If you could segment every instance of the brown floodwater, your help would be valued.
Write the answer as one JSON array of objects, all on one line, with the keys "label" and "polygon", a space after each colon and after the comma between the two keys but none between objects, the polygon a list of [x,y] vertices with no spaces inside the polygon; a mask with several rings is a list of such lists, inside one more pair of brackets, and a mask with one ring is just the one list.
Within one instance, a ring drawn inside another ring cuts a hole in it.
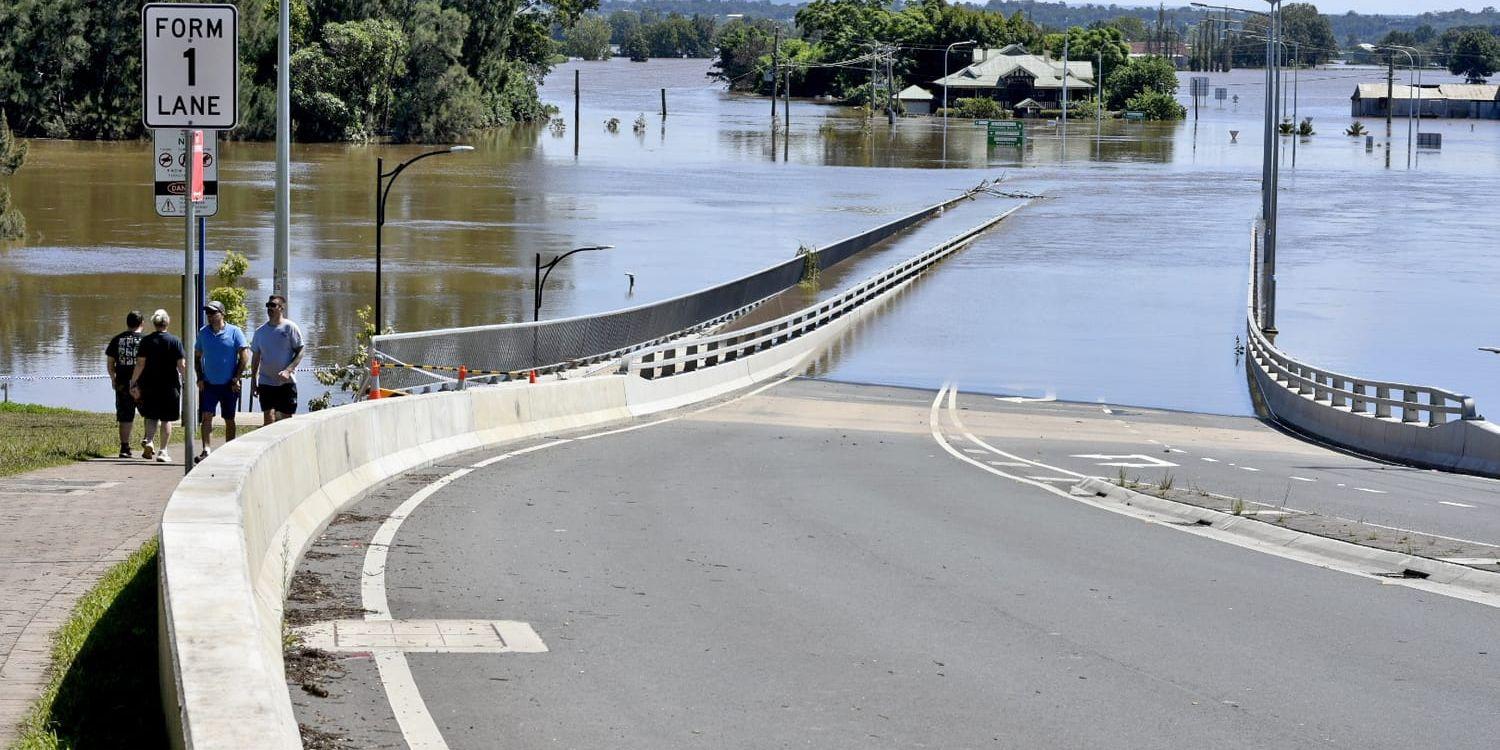
[{"label": "brown floodwater", "polygon": [[[1248,229],[1258,205],[1261,83],[1256,70],[1212,76],[1241,99],[1206,105],[1195,123],[1033,122],[1024,148],[990,147],[973,123],[923,118],[868,122],[828,103],[793,101],[790,135],[771,132],[768,100],[728,93],[705,77],[705,60],[563,64],[548,79],[542,95],[564,109],[563,133],[539,123],[476,134],[474,152],[429,158],[402,174],[391,193],[384,237],[385,323],[404,330],[516,321],[530,316],[533,259],[587,244],[612,244],[615,250],[575,255],[551,274],[542,317],[603,311],[692,291],[754,270],[946,197],[984,178],[1004,177],[1010,189],[1047,195],[929,275],[843,343],[819,372],[845,380],[929,386],[951,377],[969,389],[1241,414],[1249,409],[1232,348],[1242,323]],[[1406,169],[1404,123],[1397,122],[1387,167],[1383,121],[1364,121],[1378,137],[1375,151],[1342,134],[1354,85],[1379,71],[1337,68],[1303,73],[1297,105],[1320,132],[1299,142],[1296,168],[1287,157],[1282,179],[1281,344],[1330,367],[1463,390],[1500,405],[1500,358],[1475,349],[1500,343],[1492,207],[1500,193],[1500,122],[1430,121],[1422,129],[1444,133],[1444,150],[1421,153],[1416,169]],[[49,376],[103,373],[102,348],[130,309],[179,311],[182,221],[154,216],[150,144],[34,140],[27,165],[7,182],[30,227],[26,240],[0,247],[0,375]],[[419,146],[295,144],[292,169],[292,317],[304,325],[314,364],[331,364],[351,347],[356,308],[374,301],[374,159],[397,161],[425,151]],[[271,283],[273,145],[221,143],[220,209],[207,223],[209,269],[230,249],[248,254],[253,319]],[[14,380],[11,399],[106,410],[111,396],[100,380]],[[974,223],[991,209],[978,204],[924,228],[924,235],[855,261],[836,278],[853,278]],[[576,158],[571,110],[573,70],[581,70],[583,107]],[[660,88],[667,88],[669,115],[660,117]],[[323,390],[303,377],[306,397]],[[996,212],[1015,202],[990,198]]]}]

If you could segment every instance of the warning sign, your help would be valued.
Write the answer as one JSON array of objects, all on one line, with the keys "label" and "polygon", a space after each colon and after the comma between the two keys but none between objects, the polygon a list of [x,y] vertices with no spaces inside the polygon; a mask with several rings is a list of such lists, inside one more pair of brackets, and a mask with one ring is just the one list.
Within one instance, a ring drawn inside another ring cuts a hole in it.
[{"label": "warning sign", "polygon": [[[175,129],[159,129],[154,131],[153,143],[154,147],[155,180],[154,201],[157,215],[167,217],[182,217],[185,212],[184,199],[187,192],[187,166],[191,148],[185,137],[186,131]],[[217,132],[203,131],[203,200],[194,207],[194,215],[203,217],[216,215],[218,179]]]}]

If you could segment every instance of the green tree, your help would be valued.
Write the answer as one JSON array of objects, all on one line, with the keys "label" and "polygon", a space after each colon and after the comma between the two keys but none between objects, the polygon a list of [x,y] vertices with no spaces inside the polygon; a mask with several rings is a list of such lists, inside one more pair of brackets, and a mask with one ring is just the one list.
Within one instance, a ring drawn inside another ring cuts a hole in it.
[{"label": "green tree", "polygon": [[1129,100],[1143,93],[1161,93],[1171,97],[1179,87],[1175,66],[1165,58],[1153,56],[1133,59],[1113,71],[1107,79],[1108,106],[1113,110],[1128,106]]},{"label": "green tree", "polygon": [[1172,94],[1154,90],[1147,90],[1139,93],[1129,99],[1125,104],[1125,110],[1143,112],[1148,120],[1170,121],[1183,119],[1186,115],[1186,108],[1180,104]]},{"label": "green tree", "polygon": [[415,5],[406,75],[397,90],[401,92],[392,126],[400,139],[421,142],[445,142],[454,140],[469,132],[493,123],[492,113],[479,86],[461,62],[463,44],[468,28],[468,17],[453,8],[445,8],[431,0]]},{"label": "green tree", "polygon": [[1500,67],[1500,43],[1491,32],[1481,29],[1468,29],[1460,35],[1453,47],[1453,52],[1449,59],[1449,71],[1456,75],[1463,75],[1469,83],[1482,83]]},{"label": "green tree", "polygon": [[564,48],[567,55],[590,61],[610,59],[611,54],[610,42],[612,31],[609,22],[596,15],[585,15],[567,31]]},{"label": "green tree", "polygon": [[710,70],[709,77],[723,82],[733,91],[760,91],[762,86],[761,74],[769,69],[769,61],[774,42],[775,22],[765,19],[733,19],[720,27],[715,38],[717,57]]},{"label": "green tree", "polygon": [[1070,61],[1097,61],[1102,54],[1102,69],[1095,74],[1107,80],[1107,76],[1129,60],[1130,48],[1122,32],[1114,28],[1092,28],[1072,27],[1067,31],[1066,38],[1062,33],[1047,35],[1044,40],[1046,51],[1059,61],[1063,56],[1065,38]]},{"label": "green tree", "polygon": [[618,10],[609,14],[607,18],[611,28],[611,43],[621,45],[623,54],[623,47],[640,28],[642,24],[640,14],[632,10]]},{"label": "green tree", "polygon": [[220,285],[207,293],[208,299],[220,301],[224,306],[226,321],[242,328],[246,327],[248,320],[248,310],[245,303],[246,291],[236,286],[239,280],[249,269],[248,259],[242,254],[231,250],[226,252],[224,259],[216,270],[216,277]]},{"label": "green tree", "polygon": [[1324,64],[1335,54],[1338,44],[1330,23],[1327,17],[1320,13],[1315,5],[1310,3],[1293,3],[1283,6],[1281,13],[1283,28],[1283,38],[1289,42],[1297,42],[1302,63],[1317,65]]},{"label": "green tree", "polygon": [[[0,175],[8,176],[18,170],[24,162],[29,147],[28,143],[15,137],[2,110],[0,110]],[[11,205],[11,198],[8,188],[0,185],[0,240],[11,240],[23,238],[25,234],[25,220],[19,209]]]},{"label": "green tree", "polygon": [[638,27],[621,48],[621,54],[627,56],[632,62],[646,62],[650,56],[650,47],[645,35]]},{"label": "green tree", "polygon": [[1140,17],[1125,15],[1102,22],[1103,26],[1107,28],[1112,28],[1119,31],[1126,42],[1137,41],[1145,41],[1149,39],[1149,32],[1144,22]]},{"label": "green tree", "polygon": [[292,84],[291,97],[296,134],[299,140],[363,140],[375,134],[394,99],[393,78],[404,74],[406,61],[406,39],[396,24],[388,20],[366,19],[359,21],[326,24],[322,42],[299,50],[291,59]]}]

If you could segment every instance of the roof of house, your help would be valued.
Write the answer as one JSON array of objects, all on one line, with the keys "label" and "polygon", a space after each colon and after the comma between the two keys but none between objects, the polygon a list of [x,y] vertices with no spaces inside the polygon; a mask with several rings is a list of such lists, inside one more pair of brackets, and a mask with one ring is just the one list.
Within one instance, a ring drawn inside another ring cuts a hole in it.
[{"label": "roof of house", "polygon": [[[1500,97],[1500,84],[1446,84],[1415,87],[1404,84],[1396,84],[1391,87],[1391,96],[1396,100],[1416,98],[1424,100],[1493,101]],[[1387,85],[1383,83],[1360,83],[1352,98],[1363,99],[1384,99],[1387,95]]]},{"label": "roof of house", "polygon": [[[958,72],[933,82],[937,86],[947,85],[952,88],[1002,88],[1006,79],[1015,76],[1031,77],[1034,89],[1061,89],[1063,85],[1063,65],[1050,57],[1028,54],[1021,45],[1010,45],[1004,48],[980,50],[976,55],[977,61]],[[1094,70],[1092,61],[1070,61],[1067,67],[1068,87],[1094,88]]]},{"label": "roof of house", "polygon": [[907,101],[929,101],[934,99],[933,94],[917,85],[911,85],[897,94],[897,99]]},{"label": "roof of house", "polygon": [[1027,98],[1012,107],[1015,109],[1035,109],[1039,110],[1044,108],[1042,105],[1031,98]]}]

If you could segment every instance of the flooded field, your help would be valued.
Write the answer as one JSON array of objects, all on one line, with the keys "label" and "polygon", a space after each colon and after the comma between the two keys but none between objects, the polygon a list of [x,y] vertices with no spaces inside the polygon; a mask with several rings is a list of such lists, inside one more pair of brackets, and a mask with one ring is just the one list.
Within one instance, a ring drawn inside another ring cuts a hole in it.
[{"label": "flooded field", "polygon": [[[705,77],[706,61],[613,62],[560,65],[542,92],[570,121],[561,135],[542,125],[479,135],[475,152],[428,159],[401,176],[390,197],[384,240],[385,322],[403,330],[512,321],[530,316],[532,257],[601,242],[617,249],[574,256],[551,275],[543,317],[607,310],[691,291],[756,269],[937,200],[984,178],[1004,177],[1010,189],[1047,195],[927,277],[843,343],[821,368],[826,377],[927,387],[952,377],[971,390],[1239,414],[1250,410],[1233,346],[1242,328],[1249,229],[1258,206],[1263,88],[1258,70],[1210,76],[1240,101],[1206,102],[1197,121],[1169,124],[1032,123],[1025,148],[986,147],[983,131],[964,121],[949,121],[946,154],[941,119],[866,122],[835,106],[794,100],[789,137],[771,135],[768,100],[728,94]],[[1405,122],[1396,121],[1388,167],[1384,121],[1366,119],[1377,147],[1343,135],[1356,82],[1377,80],[1382,71],[1334,68],[1301,73],[1297,104],[1319,133],[1298,143],[1295,169],[1288,150],[1283,168],[1280,342],[1288,351],[1337,369],[1464,390],[1500,412],[1500,358],[1476,347],[1500,344],[1500,262],[1494,251],[1493,206],[1500,195],[1500,121],[1427,121],[1422,131],[1444,133],[1443,150],[1422,152],[1408,171]],[[103,346],[129,308],[178,310],[182,225],[152,213],[150,144],[33,141],[30,160],[9,185],[31,228],[26,242],[0,248],[0,374],[39,376],[101,373]],[[351,345],[355,308],[373,301],[374,159],[400,160],[425,150],[414,146],[296,145],[293,150],[292,315],[309,335],[314,365],[332,363]],[[209,223],[210,268],[227,248],[249,254],[251,300],[268,292],[271,271],[273,147],[269,144],[222,144],[220,211]],[[14,382],[11,399],[106,409],[111,397],[100,379]],[[578,156],[573,155],[572,82],[581,69],[583,112]],[[852,275],[894,260],[878,254],[855,261]],[[659,117],[660,88],[667,88],[669,116]],[[322,393],[304,377],[304,395]]]}]

